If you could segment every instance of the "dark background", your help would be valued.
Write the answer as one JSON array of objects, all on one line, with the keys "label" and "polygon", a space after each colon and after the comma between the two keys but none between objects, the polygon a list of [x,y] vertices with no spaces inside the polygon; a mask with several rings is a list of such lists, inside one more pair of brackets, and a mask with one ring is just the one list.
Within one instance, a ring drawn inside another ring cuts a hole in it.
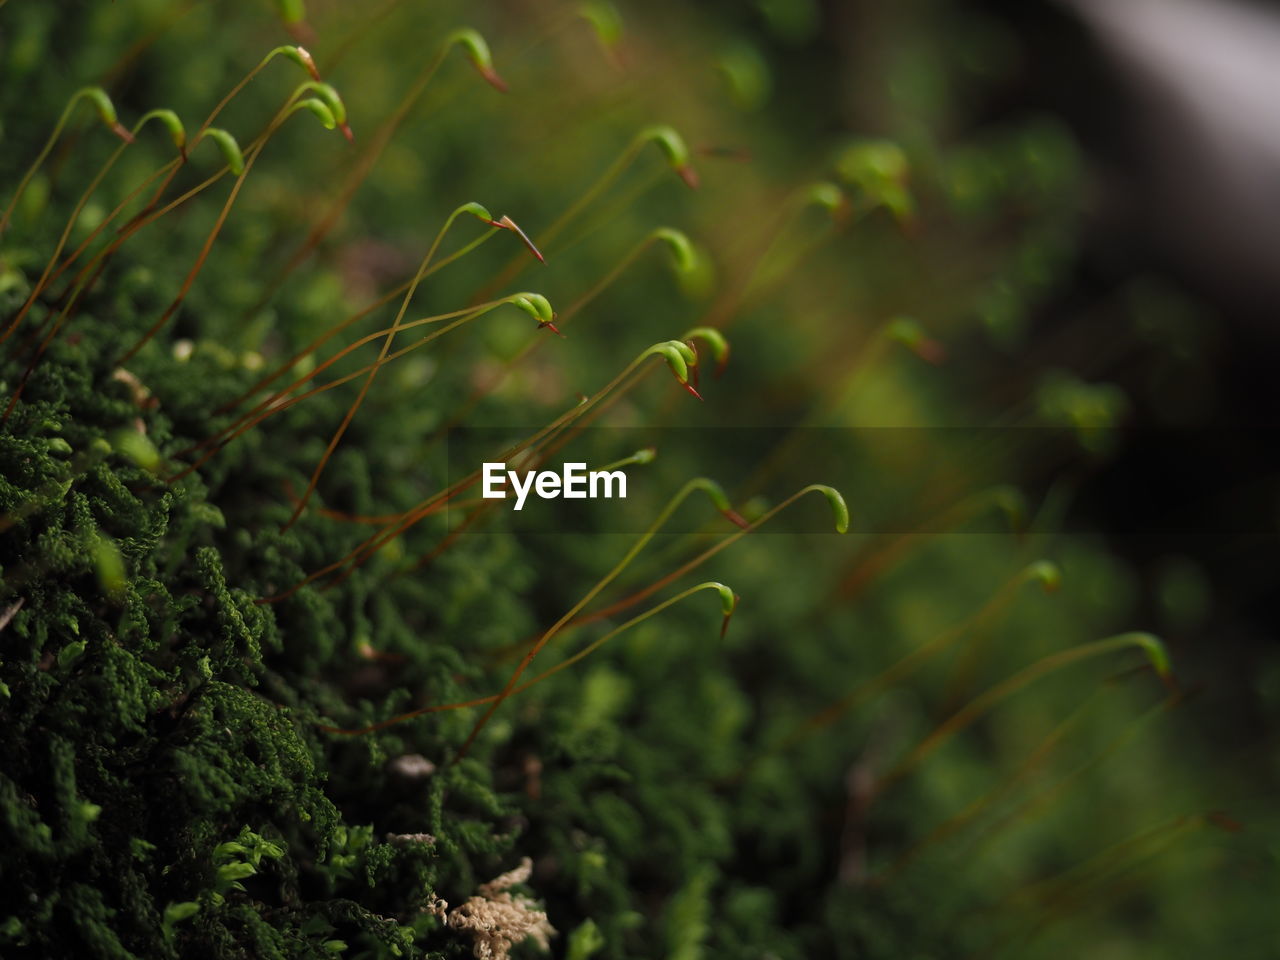
[{"label": "dark background", "polygon": [[[1071,336],[1112,337],[1104,307],[1137,281],[1151,280],[1193,304],[1203,331],[1198,347],[1177,368],[1160,370],[1138,360],[1108,369],[1106,378],[1122,387],[1133,403],[1119,443],[1110,455],[1078,468],[1069,526],[1103,533],[1114,551],[1134,564],[1144,582],[1144,607],[1154,623],[1177,584],[1167,578],[1171,564],[1193,570],[1213,599],[1199,622],[1170,624],[1178,653],[1214,689],[1212,718],[1232,739],[1262,739],[1269,723],[1259,675],[1274,656],[1280,511],[1280,399],[1274,386],[1280,349],[1280,269],[1273,269],[1271,252],[1280,248],[1280,219],[1258,215],[1280,201],[1280,162],[1257,182],[1233,183],[1216,161],[1250,146],[1209,141],[1157,71],[1134,64],[1067,3],[985,0],[885,3],[868,0],[829,0],[809,7],[811,18],[784,13],[807,5],[715,3],[717,20],[733,22],[767,53],[787,84],[774,92],[798,139],[843,130],[891,137],[885,67],[899,44],[929,37],[944,60],[952,41],[980,28],[999,38],[1008,66],[953,118],[955,139],[1028,115],[1049,114],[1067,124],[1084,152],[1090,188],[1067,281],[1033,309],[1026,345],[1002,356],[949,343],[952,354],[988,366],[971,371],[973,381],[1026,385],[1059,360],[1056,347]],[[1170,77],[1195,80],[1195,66],[1175,60],[1163,67]],[[1047,478],[1032,468],[1019,481],[1030,490],[1044,487]],[[1278,17],[1277,4],[1249,5]],[[770,7],[784,12],[772,19],[761,12]],[[1228,98],[1220,109],[1238,109]]]}]

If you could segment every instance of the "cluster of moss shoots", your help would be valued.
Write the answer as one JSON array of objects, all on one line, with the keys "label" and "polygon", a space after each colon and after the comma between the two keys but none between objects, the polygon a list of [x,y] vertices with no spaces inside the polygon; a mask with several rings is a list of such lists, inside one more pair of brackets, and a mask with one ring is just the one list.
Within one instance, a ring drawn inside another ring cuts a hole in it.
[{"label": "cluster of moss shoots", "polygon": [[[562,312],[538,292],[500,293],[564,243],[587,212],[651,146],[689,188],[698,186],[688,147],[670,126],[646,127],[548,228],[530,231],[474,201],[461,204],[444,220],[414,273],[204,414],[212,432],[187,442],[131,368],[168,328],[199,277],[247,179],[283,124],[303,114],[344,135],[358,155],[284,268],[263,293],[264,304],[327,237],[451,51],[460,50],[488,84],[505,91],[482,36],[463,28],[447,36],[384,124],[356,140],[342,98],[301,45],[274,48],[192,128],[167,108],[148,111],[128,126],[101,87],[78,90],[5,204],[0,235],[10,235],[25,191],[86,107],[119,144],[82,191],[46,261],[3,319],[3,585],[0,597],[0,704],[7,732],[0,778],[8,901],[0,910],[0,942],[34,953],[84,948],[92,956],[417,956],[422,949],[496,956],[545,944],[552,927],[538,900],[507,890],[529,881],[529,871],[481,883],[518,860],[522,842],[490,771],[471,756],[491,724],[532,688],[695,595],[715,594],[724,635],[740,600],[731,586],[711,580],[689,584],[700,568],[804,497],[825,498],[839,534],[857,526],[839,490],[812,484],[765,510],[739,511],[711,478],[690,479],[615,562],[546,628],[500,652],[510,669],[495,690],[409,705],[403,690],[386,703],[354,707],[336,695],[289,689],[290,663],[322,663],[333,651],[299,655],[294,648],[327,631],[358,638],[356,662],[396,663],[376,638],[334,626],[352,596],[368,596],[367,564],[419,524],[448,510],[464,519],[410,569],[436,564],[499,508],[476,497],[481,466],[402,511],[372,517],[320,507],[317,493],[369,391],[384,369],[503,308],[522,310],[537,328],[526,346],[448,412],[446,427],[458,424],[528,356],[565,330],[651,246],[663,246],[680,272],[697,269],[696,248],[680,230],[656,228]],[[271,429],[270,421],[351,382],[358,385],[286,516],[231,547],[213,547],[221,515],[199,478],[233,444]],[[499,455],[513,469],[537,469],[663,366],[690,399],[715,401],[703,374],[720,375],[731,356],[725,332],[742,303],[789,272],[767,246],[745,286],[712,308],[705,322],[646,348],[592,393]],[[174,297],[130,340],[96,331],[102,320],[82,320],[97,357],[75,352],[77,319],[136,236],[229,178],[232,187]],[[345,765],[379,770],[404,723],[459,711],[471,719],[446,753],[433,757],[416,830],[375,838],[371,827],[352,826],[325,791],[325,777]],[[1146,633],[1129,633],[1047,655],[956,709],[862,792],[863,811],[942,746],[1029,685],[1076,662],[1137,648],[1176,696],[1161,642]],[[998,619],[1023,584],[1058,585],[1057,568],[1039,560],[1000,586],[980,610],[812,715],[724,780],[729,787]],[[910,217],[902,154],[889,144],[864,144],[844,156],[843,185],[825,182],[794,192],[783,229],[809,208],[827,211],[837,231],[874,207]],[[604,606],[598,603],[687,500],[703,496],[731,527],[714,544]],[[421,317],[412,310],[419,286],[500,234],[513,241],[512,262],[464,307]],[[176,155],[140,181],[72,248],[73,228],[123,153],[154,126],[168,134]],[[276,61],[304,75],[256,136],[241,138],[215,125],[227,105]],[[667,923],[671,955],[693,957],[707,938],[707,876],[698,873],[673,897]],[[298,528],[372,529],[344,553],[290,578],[289,545]],[[622,942],[633,924],[622,911],[577,921],[567,951],[579,959]],[[886,324],[864,359],[869,365],[894,343],[938,363],[941,347],[909,321]],[[874,881],[881,885],[976,816],[997,792],[901,853]],[[609,630],[547,668],[539,657],[549,645],[602,621]],[[399,301],[389,326],[346,340],[360,321]],[[961,507],[951,524],[1013,496],[1003,489]],[[207,178],[171,197],[179,173],[217,162]],[[103,696],[110,701],[111,722],[76,734]],[[589,18],[606,46],[616,41],[613,22],[592,5]],[[467,223],[484,230],[445,255],[447,236]],[[372,891],[396,890],[391,903],[350,893],[362,873]],[[642,468],[654,454],[645,450],[607,468]],[[436,671],[445,677],[463,668],[446,657]],[[441,891],[472,898],[451,910]],[[1184,821],[1159,833],[1160,843],[1189,826]],[[473,813],[449,812],[458,796]]]}]

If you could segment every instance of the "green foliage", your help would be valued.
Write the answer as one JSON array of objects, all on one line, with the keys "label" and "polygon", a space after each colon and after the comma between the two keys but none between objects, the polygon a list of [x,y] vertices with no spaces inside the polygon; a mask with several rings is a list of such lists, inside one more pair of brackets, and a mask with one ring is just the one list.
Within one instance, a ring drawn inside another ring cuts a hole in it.
[{"label": "green foliage", "polygon": [[[1051,514],[1006,485],[1020,451],[991,459],[949,437],[888,454],[842,434],[822,452],[840,480],[781,450],[776,483],[756,450],[718,463],[663,451],[665,423],[710,430],[789,415],[806,423],[892,412],[892,426],[920,427],[972,409],[972,381],[935,366],[965,320],[1004,350],[1064,269],[1079,162],[1061,130],[1037,121],[986,141],[848,140],[797,146],[783,111],[767,112],[786,80],[760,41],[716,62],[755,126],[721,125],[725,92],[703,56],[649,41],[641,82],[617,71],[657,28],[640,9],[576,4],[557,22],[517,22],[489,36],[452,27],[462,9],[390,4],[385,20],[335,5],[314,9],[317,58],[289,45],[256,59],[275,25],[267,4],[197,4],[180,19],[138,0],[62,20],[50,4],[4,5],[2,184],[19,184],[0,249],[0,399],[25,386],[0,430],[0,870],[12,894],[0,910],[0,956],[464,958],[477,944],[449,915],[524,856],[534,869],[511,904],[543,903],[566,957],[964,957],[1080,915],[1086,942],[1175,946],[1191,924],[1174,881],[1108,886],[1159,844],[1122,845],[1155,822],[1204,807],[1205,798],[1148,664],[1172,685],[1165,648],[1144,632],[1086,647],[1087,641],[1136,626],[1128,573],[1095,542],[1056,538]],[[625,462],[670,466],[676,498],[627,538],[517,535],[498,517],[418,509],[458,477],[441,465],[440,442],[459,421],[510,432],[580,409],[648,432]],[[73,218],[70,212],[105,160],[97,130],[68,131],[74,149],[28,169],[66,98],[42,54],[55,38],[78,83],[128,76],[113,111],[161,121],[181,150],[214,139],[228,167],[210,178],[154,136],[131,145]],[[1019,396],[1044,420],[1095,437],[1124,415],[1123,395],[1064,371]],[[267,74],[235,97],[215,127],[188,124],[278,54],[309,73],[287,105],[362,130],[357,146],[270,119],[282,100]],[[517,232],[531,249],[447,245],[403,301],[416,262],[451,209]],[[440,323],[382,367],[346,345],[395,339],[378,299]],[[757,3],[764,28],[788,45],[813,34],[817,4]],[[293,394],[382,371],[320,479],[317,468],[354,388]],[[496,58],[519,98],[432,74],[454,44],[497,87]],[[932,482],[910,506],[912,536],[868,535],[918,471]],[[712,500],[713,534],[657,532],[694,490]],[[659,240],[693,286],[675,290],[657,265],[627,255]],[[759,168],[733,163],[704,142],[766,139]],[[87,252],[61,275],[44,269],[63,229]],[[1205,826],[1201,816],[1165,850],[1195,867]],[[495,701],[537,638],[547,642],[517,695]],[[782,511],[821,517],[821,535],[763,523]],[[554,303],[583,314],[572,336],[548,338]],[[153,225],[135,217],[163,182],[160,204],[194,191]],[[578,57],[584,18],[616,61]],[[1016,537],[977,535],[993,508],[1016,519]],[[244,192],[210,234],[230,171]],[[530,235],[465,197],[500,198]],[[696,193],[639,158],[653,143],[665,161]],[[145,88],[164,88],[176,111],[140,107]],[[657,356],[700,404],[652,374]],[[305,27],[301,3],[274,3],[288,25]],[[674,602],[709,588],[721,604]],[[310,476],[321,482],[292,525]],[[919,278],[947,276],[931,300]],[[256,404],[261,422],[230,438]],[[492,308],[493,326],[461,324]]]}]

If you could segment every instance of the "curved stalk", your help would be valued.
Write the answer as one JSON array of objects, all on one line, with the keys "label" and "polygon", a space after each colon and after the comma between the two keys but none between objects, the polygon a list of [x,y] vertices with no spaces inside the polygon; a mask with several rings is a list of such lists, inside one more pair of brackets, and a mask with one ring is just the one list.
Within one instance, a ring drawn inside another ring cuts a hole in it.
[{"label": "curved stalk", "polygon": [[[625,255],[595,284],[566,309],[557,319],[560,326],[564,326],[605,291],[654,243],[661,242],[668,248],[677,272],[687,272],[695,267],[696,257],[693,247],[684,233],[673,228],[661,227],[650,232]],[[460,409],[454,413],[438,432],[443,433],[462,422],[482,399],[500,386],[515,367],[544,342],[543,338],[531,338],[514,356],[503,362],[499,370],[492,377],[472,391]]]},{"label": "curved stalk", "polygon": [[[610,640],[635,627],[671,606],[699,592],[714,589],[720,597],[723,619],[720,634],[722,639],[739,598],[731,589],[719,582],[710,581],[696,585],[662,602],[607,633],[580,651],[511,690],[506,696],[518,695],[553,675],[571,666],[597,650]],[[340,728],[320,724],[319,729],[329,733],[352,736],[372,733],[429,714],[492,704],[498,701],[504,694],[494,694],[485,697],[445,704],[426,706],[361,728]]]},{"label": "curved stalk", "polygon": [[57,141],[75,108],[81,100],[89,101],[105,126],[128,144],[132,139],[129,131],[119,124],[115,108],[105,91],[100,87],[83,87],[72,95],[44,146],[24,175],[0,218],[0,234],[6,228],[18,201]]},{"label": "curved stalk", "polygon": [[373,135],[364,151],[333,195],[333,199],[305,238],[248,313],[252,316],[274,297],[288,276],[306,260],[337,223],[340,217],[428,86],[454,46],[461,47],[483,78],[497,89],[505,92],[506,86],[494,69],[487,44],[479,33],[469,28],[461,28],[450,33],[435,57],[424,67],[393,113]]},{"label": "curved stalk", "polygon": [[879,781],[872,794],[872,799],[879,796],[913,770],[953,736],[970,725],[992,709],[1033,682],[1077,662],[1109,654],[1123,649],[1138,648],[1144,653],[1156,674],[1168,685],[1172,682],[1167,654],[1160,640],[1149,633],[1131,632],[1071,648],[1042,658],[980,695],[941,724]]},{"label": "curved stalk", "polygon": [[488,304],[425,318],[400,325],[401,331],[422,325],[441,322],[452,318],[454,322],[375,362],[308,391],[299,396],[282,401],[281,397],[309,381],[352,351],[387,335],[392,327],[367,335],[331,357],[316,369],[299,378],[289,387],[258,404],[252,411],[238,419],[232,425],[184,452],[192,452],[203,447],[214,447],[199,460],[168,479],[172,482],[185,476],[209,460],[221,447],[272,415],[284,411],[308,398],[335,388],[370,372],[426,345],[462,325],[508,303],[518,306],[529,297],[540,296],[535,294],[516,294]]},{"label": "curved stalk", "polygon": [[[362,403],[391,347],[396,335],[402,328],[403,318],[444,237],[456,219],[463,214],[468,214],[492,226],[500,226],[516,233],[537,256],[542,257],[511,219],[505,216],[499,221],[494,221],[489,211],[479,204],[472,202],[461,205],[451,213],[437,234],[408,288],[392,326],[388,330],[375,363],[371,366],[358,394],[349,407],[342,421],[332,436],[324,454],[313,471],[305,489],[283,529],[287,530],[297,521],[310,499],[330,458]],[[550,319],[546,319],[545,324],[554,327]],[[554,316],[547,304],[547,313]],[[523,302],[530,302],[526,296]]]},{"label": "curved stalk", "polygon": [[[481,473],[478,469],[444,490],[431,495],[403,514],[398,522],[372,535],[343,557],[312,573],[282,593],[260,599],[258,603],[273,603],[291,596],[301,588],[350,564],[350,568],[333,583],[339,582],[391,540],[412,527],[431,512],[435,505],[450,498],[480,480]],[[642,352],[603,388],[593,396],[576,405],[551,423],[503,454],[504,462],[536,444],[554,438],[616,391],[620,393],[623,386],[651,355],[664,355],[673,373],[680,377],[669,355],[677,357],[675,363],[683,363],[685,356],[693,357],[692,349],[678,341],[668,341],[653,346]]]},{"label": "curved stalk", "polygon": [[[131,348],[117,361],[120,366],[127,364],[137,352],[159,332],[180,307],[202,269],[251,170],[271,136],[294,113],[305,109],[316,116],[327,129],[344,126],[345,122],[345,111],[335,91],[326,85],[309,81],[299,87],[269,126],[256,148],[252,149],[196,259],[174,299],[157,320]],[[321,93],[322,97],[299,99],[302,93],[312,91]]]},{"label": "curved stalk", "polygon": [[[547,228],[534,238],[540,247],[547,249],[567,226],[577,218],[608,189],[635,160],[647,144],[654,143],[662,152],[673,169],[689,187],[697,187],[698,178],[690,162],[688,149],[679,134],[670,126],[656,125],[642,129],[622,152],[588,188]],[[522,268],[520,261],[513,259],[491,283],[487,284],[477,296],[482,298],[491,295],[493,291],[506,286],[514,280]]]},{"label": "curved stalk", "polygon": [[721,513],[731,510],[727,497],[719,485],[706,478],[695,478],[684,485],[620,560],[534,643],[509,678],[503,690],[473,727],[455,758],[455,762],[464,757],[491,717],[515,688],[525,671],[544,647],[603,590],[623,572],[666,523],[683,501],[696,492],[704,492]]}]

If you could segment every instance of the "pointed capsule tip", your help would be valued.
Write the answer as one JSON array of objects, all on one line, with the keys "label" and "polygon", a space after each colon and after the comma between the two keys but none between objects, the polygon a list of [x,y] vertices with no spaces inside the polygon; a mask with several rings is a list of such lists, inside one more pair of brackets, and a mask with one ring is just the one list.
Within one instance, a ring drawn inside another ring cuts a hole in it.
[{"label": "pointed capsule tip", "polygon": [[486,221],[493,226],[504,229],[508,229],[516,234],[530,252],[541,262],[545,264],[545,258],[538,248],[523,230],[507,215],[504,215],[497,221]]},{"label": "pointed capsule tip", "polygon": [[134,138],[131,132],[119,123],[117,122],[112,124],[111,128],[112,132],[122,139],[125,143],[130,144],[134,143]]},{"label": "pointed capsule tip", "polygon": [[509,87],[496,71],[492,67],[484,66],[478,66],[477,68],[484,79],[492,86],[500,92],[505,93],[509,93]]},{"label": "pointed capsule tip", "polygon": [[679,381],[684,389],[696,398],[701,401],[704,399],[695,387],[690,383],[686,381]]},{"label": "pointed capsule tip", "polygon": [[700,182],[699,177],[695,169],[691,166],[687,164],[682,164],[675,169],[677,173],[687,186],[693,189],[698,189]]},{"label": "pointed capsule tip", "polygon": [[321,76],[310,52],[300,45],[296,45],[295,48],[305,68],[314,82],[321,83]]}]

